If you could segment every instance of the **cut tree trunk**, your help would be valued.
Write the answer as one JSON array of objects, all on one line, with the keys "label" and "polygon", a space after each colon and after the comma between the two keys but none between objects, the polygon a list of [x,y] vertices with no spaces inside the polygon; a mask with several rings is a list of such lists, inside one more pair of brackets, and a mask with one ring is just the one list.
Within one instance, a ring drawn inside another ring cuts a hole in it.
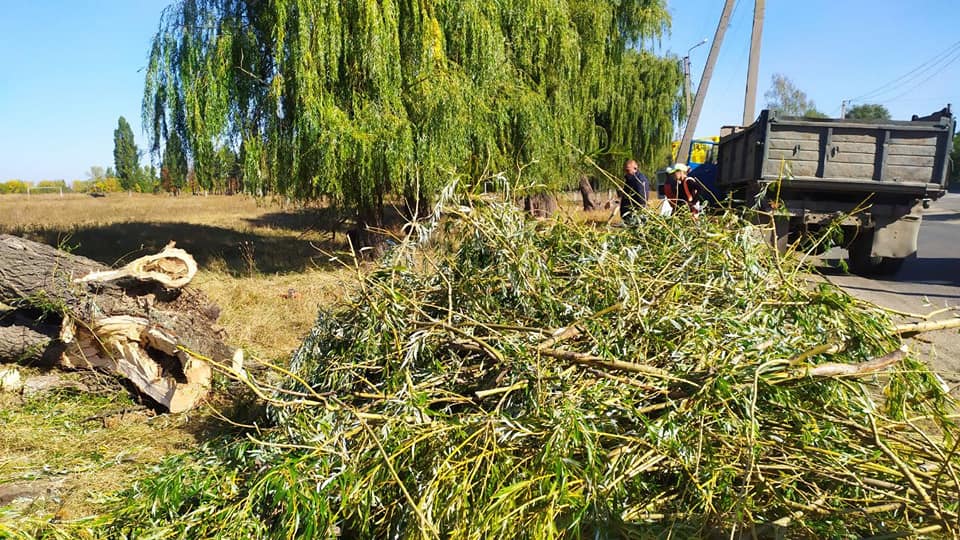
[{"label": "cut tree trunk", "polygon": [[[184,287],[196,271],[196,264],[189,254],[170,245],[159,254],[141,258],[118,270],[112,270],[94,261],[14,236],[0,235],[0,301],[13,309],[0,314],[0,361],[45,362],[68,368],[101,369],[126,377],[145,394],[172,412],[181,412],[192,408],[208,394],[212,373],[206,359],[237,366],[243,357],[224,343],[224,331],[215,324],[220,310],[198,291]],[[43,319],[43,324],[29,322]]]}]

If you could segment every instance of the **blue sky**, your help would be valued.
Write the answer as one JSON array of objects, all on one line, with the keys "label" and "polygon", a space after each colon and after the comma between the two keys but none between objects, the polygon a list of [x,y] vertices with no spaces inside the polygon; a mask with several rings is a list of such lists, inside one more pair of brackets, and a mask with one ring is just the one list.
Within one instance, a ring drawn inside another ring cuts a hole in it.
[{"label": "blue sky", "polygon": [[141,70],[146,64],[151,38],[157,29],[162,9],[170,3],[166,0],[0,0],[0,167],[0,180],[84,179],[91,165],[113,166],[113,132],[121,115],[131,123],[139,146],[146,147],[146,139],[139,126],[144,76]]},{"label": "blue sky", "polygon": [[[818,110],[832,117],[840,116],[841,101],[867,95],[867,102],[884,104],[894,119],[909,119],[912,114],[929,114],[952,102],[956,110],[960,104],[960,39],[956,24],[960,17],[960,2],[952,0],[766,0],[756,109],[758,114],[766,102],[764,97],[774,73],[783,73],[814,102]],[[715,135],[722,125],[740,125],[742,117],[754,0],[738,0],[724,39],[696,132],[697,136]],[[673,21],[671,35],[660,43],[656,50],[684,56],[690,47],[706,37],[710,41],[690,52],[694,89],[701,76],[724,4],[723,0],[671,0],[669,6]],[[907,78],[902,76],[932,60]]]},{"label": "blue sky", "polygon": [[[143,72],[151,40],[168,0],[0,0],[0,143],[0,180],[83,179],[92,165],[112,166],[113,132],[121,115],[131,123],[140,148],[147,142],[140,125]],[[912,113],[930,113],[949,103],[960,104],[960,46],[949,52],[960,39],[955,24],[960,18],[960,2],[953,0],[767,0],[760,68],[757,110],[762,109],[772,73],[784,73],[814,101],[819,110],[834,117],[840,114],[840,102],[882,88],[873,101],[886,105],[895,118],[908,119]],[[739,0],[722,48],[697,131],[699,136],[717,133],[721,125],[741,122],[753,0]],[[688,48],[704,38],[713,39],[723,0],[668,0],[674,29],[656,47],[658,51],[685,55]],[[691,53],[694,84],[699,80],[709,51],[709,42]],[[933,58],[928,68],[900,81],[895,80]]]}]

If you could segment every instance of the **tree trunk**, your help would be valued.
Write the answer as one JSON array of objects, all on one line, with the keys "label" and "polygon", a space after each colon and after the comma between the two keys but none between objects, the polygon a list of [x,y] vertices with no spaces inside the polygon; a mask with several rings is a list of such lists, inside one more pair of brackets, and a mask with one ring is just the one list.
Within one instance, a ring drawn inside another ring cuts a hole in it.
[{"label": "tree trunk", "polygon": [[432,205],[432,198],[430,194],[421,189],[417,186],[406,189],[403,197],[404,201],[405,213],[402,217],[407,220],[413,222],[423,219],[431,214],[433,210]]},{"label": "tree trunk", "polygon": [[41,361],[44,353],[50,346],[54,338],[25,326],[2,326],[0,330],[0,358],[12,360],[24,364],[35,364]]},{"label": "tree trunk", "polygon": [[552,216],[558,209],[558,203],[555,195],[550,193],[537,193],[526,196],[524,200],[524,210],[531,214],[534,218],[546,218]]},{"label": "tree trunk", "polygon": [[589,177],[585,175],[580,175],[579,188],[583,202],[583,211],[591,211],[598,208],[594,192],[589,180]]},{"label": "tree trunk", "polygon": [[[184,287],[196,271],[196,264],[187,253],[169,246],[160,254],[139,259],[119,270],[112,270],[92,260],[72,255],[48,246],[7,235],[0,235],[0,302],[13,306],[13,312],[0,313],[4,327],[0,337],[0,361],[48,361],[67,368],[103,369],[130,379],[142,392],[173,412],[188,410],[208,393],[212,372],[205,358],[236,366],[243,358],[223,342],[224,332],[216,323],[220,311],[201,292]],[[30,322],[44,319],[44,325]]]},{"label": "tree trunk", "polygon": [[358,208],[356,227],[347,231],[347,235],[354,253],[360,258],[365,259],[375,258],[382,254],[384,247],[384,237],[382,233],[383,225],[383,206],[382,197],[378,196],[376,201],[370,204],[366,204]]}]

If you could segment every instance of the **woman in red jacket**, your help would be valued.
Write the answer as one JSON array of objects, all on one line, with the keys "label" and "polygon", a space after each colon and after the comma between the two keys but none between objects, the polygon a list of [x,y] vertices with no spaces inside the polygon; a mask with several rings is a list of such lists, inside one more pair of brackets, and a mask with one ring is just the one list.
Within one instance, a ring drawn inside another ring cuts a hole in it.
[{"label": "woman in red jacket", "polygon": [[678,209],[682,203],[686,205],[694,216],[698,215],[699,209],[698,201],[699,193],[699,183],[694,179],[687,176],[689,170],[688,166],[682,163],[677,163],[666,168],[666,172],[669,174],[664,186],[664,194],[674,210]]}]

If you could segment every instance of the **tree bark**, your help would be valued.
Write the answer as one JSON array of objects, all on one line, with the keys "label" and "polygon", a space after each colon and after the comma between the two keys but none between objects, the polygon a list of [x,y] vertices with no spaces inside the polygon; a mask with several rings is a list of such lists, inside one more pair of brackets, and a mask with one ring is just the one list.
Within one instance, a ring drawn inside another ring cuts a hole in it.
[{"label": "tree bark", "polygon": [[0,359],[8,359],[18,363],[30,365],[40,363],[55,337],[37,331],[25,326],[14,325],[16,326],[0,326]]},{"label": "tree bark", "polygon": [[579,188],[582,198],[584,211],[592,211],[598,208],[594,192],[589,180],[589,177],[581,174],[579,182]]},{"label": "tree bark", "polygon": [[[48,361],[67,368],[103,369],[128,378],[144,393],[173,412],[189,410],[208,393],[212,371],[205,358],[227,364],[236,361],[233,350],[223,342],[225,332],[215,324],[220,310],[198,291],[183,287],[197,269],[191,256],[170,246],[158,255],[141,258],[119,270],[112,270],[92,260],[9,235],[0,235],[0,301],[12,307],[14,312],[0,313],[0,323],[5,326],[0,333],[0,361]],[[45,325],[29,323],[43,317]]]},{"label": "tree bark", "polygon": [[546,218],[550,217],[558,210],[559,206],[555,195],[550,193],[537,193],[526,196],[524,200],[524,210],[531,214],[534,218]]},{"label": "tree bark", "polygon": [[374,203],[362,205],[357,212],[356,226],[346,232],[352,249],[357,256],[362,259],[373,259],[379,257],[384,251],[384,237],[381,232],[383,228],[384,218],[383,201],[382,196],[378,195]]}]

